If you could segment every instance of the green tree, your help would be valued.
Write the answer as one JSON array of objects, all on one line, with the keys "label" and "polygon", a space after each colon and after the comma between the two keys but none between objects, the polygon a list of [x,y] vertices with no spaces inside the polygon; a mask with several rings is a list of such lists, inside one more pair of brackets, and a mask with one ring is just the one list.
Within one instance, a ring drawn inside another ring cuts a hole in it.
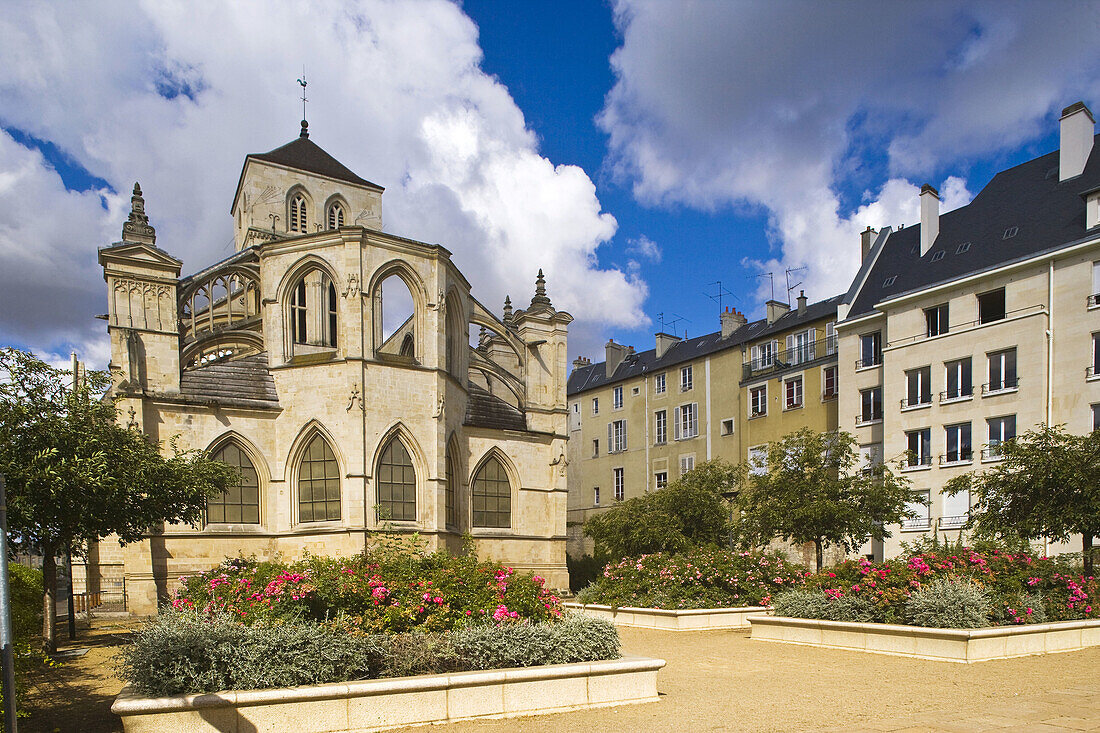
[{"label": "green tree", "polygon": [[952,495],[965,491],[970,491],[971,506],[969,524],[979,537],[1018,537],[1029,540],[1043,538],[1066,542],[1074,534],[1082,535],[1082,556],[1086,575],[1093,575],[1093,540],[1100,532],[1100,430],[1081,436],[1068,434],[1063,426],[1041,426],[997,445],[1002,460],[997,465],[981,472],[967,473],[952,479],[945,485],[944,492]]},{"label": "green tree", "polygon": [[729,538],[729,508],[723,496],[736,484],[738,469],[719,459],[701,464],[664,488],[630,499],[588,519],[582,531],[594,540],[597,557],[619,558],[661,551],[680,551],[703,545],[720,545]]},{"label": "green tree", "polygon": [[196,522],[201,519],[207,498],[222,492],[240,478],[236,469],[210,459],[202,451],[180,451],[172,444],[171,455],[161,455],[160,446],[136,430],[119,426],[114,402],[99,397],[110,382],[106,373],[93,372],[75,384],[71,373],[50,366],[31,354],[8,347],[0,350],[0,472],[6,476],[9,529],[14,543],[40,552],[43,557],[43,641],[47,653],[56,650],[56,557],[69,552],[79,553],[85,545],[114,533],[124,543],[140,540],[146,532],[163,522]]},{"label": "green tree", "polygon": [[766,471],[748,475],[736,501],[740,514],[737,533],[742,545],[763,546],[776,538],[799,544],[812,542],[815,546],[817,570],[822,569],[824,546],[841,545],[849,553],[869,539],[881,540],[891,536],[886,525],[895,524],[908,516],[907,504],[921,501],[921,496],[912,490],[907,480],[896,475],[885,465],[860,467],[852,435],[842,431],[818,433],[805,427],[768,445]]}]

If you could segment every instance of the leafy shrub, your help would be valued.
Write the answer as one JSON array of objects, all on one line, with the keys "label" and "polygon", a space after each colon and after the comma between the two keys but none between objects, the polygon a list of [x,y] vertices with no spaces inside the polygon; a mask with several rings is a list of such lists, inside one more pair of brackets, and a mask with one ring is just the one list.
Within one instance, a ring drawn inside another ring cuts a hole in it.
[{"label": "leafy shrub", "polygon": [[836,621],[867,623],[876,620],[876,613],[873,602],[868,598],[849,595],[836,595],[820,590],[796,589],[777,594],[773,600],[774,615],[781,616]]},{"label": "leafy shrub", "polygon": [[990,611],[990,618],[996,625],[1013,624],[1030,624],[1047,623],[1046,605],[1041,593],[1025,592],[1002,595],[996,603],[992,604]]},{"label": "leafy shrub", "polygon": [[911,593],[906,604],[906,619],[913,625],[926,627],[968,629],[989,626],[990,593],[975,582],[946,577],[938,579]]},{"label": "leafy shrub", "polygon": [[234,558],[209,571],[181,579],[171,605],[177,609],[195,609],[206,613],[225,612],[246,623],[268,620],[337,620],[345,631],[359,634],[414,631],[444,631],[484,622],[547,621],[561,616],[560,599],[546,588],[542,577],[515,573],[512,568],[466,555],[454,556],[445,552],[425,553],[403,549],[394,551],[369,553],[350,558],[312,557],[293,563]]},{"label": "leafy shrub", "polygon": [[246,626],[225,613],[201,614],[190,611],[166,611],[134,634],[132,641],[120,654],[119,673],[142,694],[156,696],[317,684],[380,677],[600,660],[619,657],[619,640],[614,626],[606,621],[573,615],[560,622],[473,626],[452,632],[350,635],[329,624],[310,621],[258,622]]},{"label": "leafy shrub", "polygon": [[768,604],[773,593],[782,589],[802,584],[805,572],[778,553],[736,552],[714,549],[696,549],[682,554],[654,553],[609,564],[598,579],[577,596],[583,602],[615,606],[675,609],[719,608]]},{"label": "leafy shrub", "polygon": [[571,592],[578,593],[596,580],[602,572],[605,562],[585,553],[580,558],[567,555],[566,559],[569,575]]},{"label": "leafy shrub", "polygon": [[14,563],[8,563],[11,605],[11,615],[14,638],[19,639],[29,639],[40,634],[42,630],[43,578],[41,570]]}]

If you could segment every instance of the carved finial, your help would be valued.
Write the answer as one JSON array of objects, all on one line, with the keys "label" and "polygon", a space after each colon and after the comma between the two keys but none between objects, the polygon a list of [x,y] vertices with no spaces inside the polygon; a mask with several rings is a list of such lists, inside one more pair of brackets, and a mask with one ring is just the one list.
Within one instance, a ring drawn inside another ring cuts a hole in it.
[{"label": "carved finial", "polygon": [[532,298],[530,310],[539,310],[551,308],[551,302],[546,293],[546,282],[541,268],[540,267],[536,281],[536,285],[535,296]]},{"label": "carved finial", "polygon": [[308,123],[304,118],[301,122],[301,127],[300,138],[309,138]]},{"label": "carved finial", "polygon": [[122,240],[128,242],[135,242],[151,244],[155,243],[155,229],[149,225],[148,217],[145,212],[145,203],[139,183],[135,182],[131,202],[131,211],[123,227]]},{"label": "carved finial", "polygon": [[490,339],[489,334],[487,330],[483,325],[480,328],[478,340],[478,349],[484,349],[488,344]]},{"label": "carved finial", "polygon": [[513,308],[511,303],[510,296],[506,295],[503,310],[503,323],[507,326],[511,327],[513,324]]}]

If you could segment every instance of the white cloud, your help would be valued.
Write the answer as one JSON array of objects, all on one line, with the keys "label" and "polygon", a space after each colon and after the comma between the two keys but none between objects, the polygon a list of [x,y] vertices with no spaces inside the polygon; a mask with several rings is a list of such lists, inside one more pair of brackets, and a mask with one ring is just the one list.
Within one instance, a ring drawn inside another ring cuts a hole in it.
[{"label": "white cloud", "polygon": [[653,262],[660,262],[662,255],[661,248],[644,234],[639,237],[628,241],[627,252]]},{"label": "white cloud", "polygon": [[[642,202],[654,205],[686,205],[704,210],[746,204],[766,208],[774,251],[759,264],[780,274],[787,267],[807,267],[806,286],[811,296],[821,297],[845,291],[858,264],[858,232],[865,227],[916,222],[918,186],[970,157],[1011,150],[1051,130],[1051,121],[1060,107],[1081,98],[1100,104],[1100,64],[1095,7],[1086,3],[981,2],[967,3],[798,2],[759,4],[692,1],[615,0],[614,10],[623,41],[611,61],[617,79],[598,121],[610,137],[611,163]],[[878,179],[877,190],[854,211],[845,210],[839,192],[854,181]],[[941,184],[947,209],[969,201],[966,180],[954,177]]]},{"label": "white cloud", "polygon": [[[384,211],[387,231],[444,244],[473,283],[476,297],[496,309],[507,292],[519,308],[532,295],[536,270],[544,267],[555,306],[588,315],[575,331],[644,324],[645,285],[634,274],[600,266],[595,251],[617,231],[615,219],[602,211],[592,181],[576,166],[556,166],[539,154],[537,141],[505,87],[482,71],[476,28],[456,4],[442,0],[200,3],[148,2],[49,5],[26,1],[9,4],[0,20],[0,124],[51,142],[121,193],[140,179],[160,246],[184,260],[187,273],[230,253],[231,221],[227,212],[245,153],[267,151],[297,136],[299,77],[307,66],[312,139],[362,176],[385,186]],[[71,346],[103,354],[103,327],[90,317],[104,309],[105,293],[94,250],[119,238],[126,196],[103,212],[96,193],[69,193],[41,157],[0,135],[0,293],[11,299],[0,312],[0,340],[63,353]],[[1,188],[18,176],[19,187]]]}]

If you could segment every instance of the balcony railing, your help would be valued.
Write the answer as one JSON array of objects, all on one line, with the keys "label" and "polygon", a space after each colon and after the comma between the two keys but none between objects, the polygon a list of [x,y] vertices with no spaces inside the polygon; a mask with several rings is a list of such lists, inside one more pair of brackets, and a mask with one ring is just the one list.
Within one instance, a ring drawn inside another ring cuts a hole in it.
[{"label": "balcony railing", "polygon": [[877,413],[860,414],[855,417],[855,422],[857,426],[866,425],[883,420],[883,416],[881,412]]},{"label": "balcony railing", "polygon": [[928,467],[932,465],[932,455],[920,456],[913,457],[907,460],[903,468],[913,468]]},{"label": "balcony railing", "polygon": [[919,397],[916,401],[911,401],[906,398],[900,400],[900,408],[903,410],[929,406],[932,404],[931,394]]},{"label": "balcony railing", "polygon": [[901,524],[901,529],[904,531],[918,531],[929,530],[931,527],[931,522],[930,518],[924,517],[917,517],[919,518],[904,519]]},{"label": "balcony railing", "polygon": [[948,516],[941,517],[938,521],[938,526],[942,529],[956,529],[965,526],[969,518],[968,514],[962,514],[964,515]]},{"label": "balcony railing", "polygon": [[866,359],[858,359],[855,363],[855,368],[858,369],[868,368],[882,365],[882,357],[881,353]]},{"label": "balcony railing", "polygon": [[981,387],[982,396],[1012,392],[1018,390],[1019,378],[1011,378],[994,383],[984,383]]},{"label": "balcony railing", "polygon": [[822,401],[826,401],[838,398],[838,392],[835,388],[831,390],[824,390],[821,397]]},{"label": "balcony railing", "polygon": [[990,461],[1003,460],[1004,457],[1002,453],[999,445],[991,445],[981,449],[981,461]]},{"label": "balcony railing", "polygon": [[967,450],[959,453],[948,453],[939,456],[939,465],[944,466],[957,465],[971,463],[973,459],[972,451]]},{"label": "balcony railing", "polygon": [[1091,365],[1086,368],[1086,379],[1091,379],[1100,376],[1100,372],[1098,372],[1096,365]]},{"label": "balcony railing", "polygon": [[939,403],[946,403],[971,399],[973,395],[972,385],[968,385],[955,392],[947,391],[941,391],[939,394]]},{"label": "balcony railing", "polygon": [[1100,307],[1100,294],[1092,294],[1087,297],[1087,307],[1090,308],[1096,307]]},{"label": "balcony railing", "polygon": [[747,379],[765,373],[782,370],[819,359],[834,356],[836,352],[836,338],[833,337],[803,344],[790,349],[781,349],[776,352],[765,357],[757,357],[743,364],[743,378]]}]

